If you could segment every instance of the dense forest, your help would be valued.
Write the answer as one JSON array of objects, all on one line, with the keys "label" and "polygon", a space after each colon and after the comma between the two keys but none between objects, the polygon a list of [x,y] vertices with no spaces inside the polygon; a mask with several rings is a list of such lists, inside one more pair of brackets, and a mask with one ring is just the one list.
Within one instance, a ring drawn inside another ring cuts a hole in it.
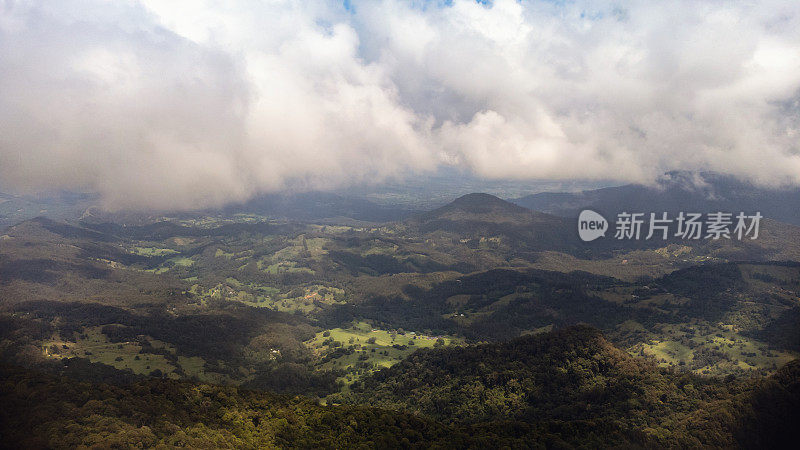
[{"label": "dense forest", "polygon": [[[800,408],[800,364],[791,363],[768,379],[743,381],[711,379],[666,371],[632,359],[611,345],[591,327],[575,327],[538,336],[522,338],[507,343],[422,351],[392,368],[379,372],[353,388],[352,406],[323,406],[306,398],[165,379],[126,380],[118,383],[75,381],[73,376],[60,376],[2,365],[0,391],[3,444],[8,446],[66,448],[97,445],[105,447],[169,446],[258,448],[262,447],[367,448],[495,447],[546,448],[566,446],[682,447],[703,446],[771,447],[795,438]],[[365,402],[380,408],[356,406]]]}]

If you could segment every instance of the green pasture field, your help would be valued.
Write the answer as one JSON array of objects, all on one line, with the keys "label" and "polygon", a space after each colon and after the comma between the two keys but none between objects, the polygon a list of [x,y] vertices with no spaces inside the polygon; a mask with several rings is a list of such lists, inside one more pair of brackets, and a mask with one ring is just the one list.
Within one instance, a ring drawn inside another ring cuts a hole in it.
[{"label": "green pasture field", "polygon": [[[444,346],[462,344],[459,339],[449,336],[427,336],[410,332],[404,332],[392,331],[374,328],[366,322],[358,322],[347,328],[336,328],[320,332],[305,344],[320,357],[322,362],[317,366],[322,370],[339,370],[347,373],[339,379],[345,383],[349,384],[366,374],[385,367],[390,367],[420,348],[433,348],[440,338]],[[350,354],[346,354],[325,361],[325,355],[332,353],[338,349],[352,347],[354,351]],[[335,343],[342,344],[338,348]]]}]

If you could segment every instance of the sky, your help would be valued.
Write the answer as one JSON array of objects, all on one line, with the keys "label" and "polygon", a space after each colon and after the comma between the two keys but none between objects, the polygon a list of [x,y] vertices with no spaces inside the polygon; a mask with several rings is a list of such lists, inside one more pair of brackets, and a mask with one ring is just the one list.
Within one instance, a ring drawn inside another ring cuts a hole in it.
[{"label": "sky", "polygon": [[490,180],[610,180],[648,183],[669,170],[716,171],[770,186],[800,184],[800,1],[672,0],[593,1],[355,0],[344,1],[234,0],[224,2],[197,0],[0,0],[0,189],[22,193],[52,190],[97,191],[108,209],[192,209],[218,206],[278,190],[334,189],[382,183],[452,167]]}]

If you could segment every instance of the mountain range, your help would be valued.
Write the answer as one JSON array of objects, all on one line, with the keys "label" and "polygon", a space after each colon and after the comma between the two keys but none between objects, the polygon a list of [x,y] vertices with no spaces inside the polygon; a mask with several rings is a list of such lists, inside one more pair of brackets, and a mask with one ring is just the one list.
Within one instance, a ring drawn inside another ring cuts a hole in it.
[{"label": "mountain range", "polygon": [[672,215],[682,211],[705,213],[720,211],[733,213],[744,212],[750,214],[759,211],[764,217],[800,226],[800,188],[766,188],[729,176],[706,172],[694,173],[675,171],[667,173],[652,185],[631,184],[572,193],[561,193],[547,192],[530,195],[509,200],[527,208],[564,217],[577,217],[582,209],[592,209],[608,217],[613,217],[622,212],[667,212]]}]

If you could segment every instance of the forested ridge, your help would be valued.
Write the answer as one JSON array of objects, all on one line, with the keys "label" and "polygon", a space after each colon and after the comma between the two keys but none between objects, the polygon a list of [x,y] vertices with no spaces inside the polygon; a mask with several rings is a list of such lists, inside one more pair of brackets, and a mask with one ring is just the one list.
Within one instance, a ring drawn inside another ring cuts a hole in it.
[{"label": "forested ridge", "polygon": [[800,418],[800,362],[794,360],[771,378],[761,380],[705,377],[658,368],[652,362],[632,357],[609,343],[596,328],[581,325],[538,335],[523,337],[506,342],[451,348],[421,350],[391,368],[383,369],[353,385],[349,394],[341,396],[343,402],[355,404],[361,403],[397,410],[418,413],[451,423],[478,423],[501,420],[534,424],[545,430],[572,430],[576,435],[561,431],[558,437],[574,445],[610,443],[665,446],[725,446],[765,444],[768,439],[779,440],[794,432],[791,424]]},{"label": "forested ridge", "polygon": [[304,397],[291,397],[227,387],[162,379],[150,379],[122,385],[81,382],[71,378],[5,366],[0,368],[2,379],[0,393],[3,445],[12,448],[73,448],[81,446],[118,447],[152,447],[156,446],[261,448],[266,447],[324,448],[367,447],[413,447],[445,439],[451,430],[439,423],[413,415],[360,407],[324,407]]},{"label": "forested ridge", "polygon": [[584,325],[503,343],[418,351],[405,361],[368,377],[345,399],[353,405],[323,406],[309,399],[241,389],[165,379],[125,380],[115,384],[78,381],[71,377],[6,366],[1,367],[0,397],[3,441],[5,446],[33,448],[73,448],[79,446],[138,446],[342,448],[448,448],[487,447],[548,448],[564,446],[683,447],[759,447],[776,445],[794,437],[800,403],[800,363],[792,362],[768,379],[744,380],[705,378],[672,372],[629,357],[608,343],[597,330]]}]

